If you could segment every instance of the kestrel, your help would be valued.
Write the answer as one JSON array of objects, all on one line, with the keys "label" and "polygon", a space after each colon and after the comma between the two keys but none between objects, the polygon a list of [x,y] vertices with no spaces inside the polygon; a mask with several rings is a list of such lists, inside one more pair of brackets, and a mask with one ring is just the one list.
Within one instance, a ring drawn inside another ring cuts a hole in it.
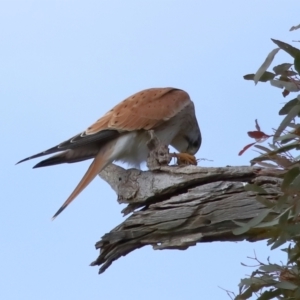
[{"label": "kestrel", "polygon": [[189,96],[185,91],[174,88],[151,88],[139,92],[133,95],[121,102],[117,105],[84,131],[50,149],[24,159],[18,162],[19,163],[35,158],[54,153],[61,152],[36,164],[33,168],[49,166],[64,163],[72,163],[94,158],[92,162],[84,176],[71,194],[61,207],[55,214],[52,219],[58,216],[107,165],[115,161],[125,162],[135,167],[139,167],[142,162],[146,161],[149,151],[147,144],[149,137],[148,131],[153,130],[155,134],[163,144],[172,146],[179,152],[193,155],[199,150],[201,143],[201,134],[195,114],[194,105]]}]

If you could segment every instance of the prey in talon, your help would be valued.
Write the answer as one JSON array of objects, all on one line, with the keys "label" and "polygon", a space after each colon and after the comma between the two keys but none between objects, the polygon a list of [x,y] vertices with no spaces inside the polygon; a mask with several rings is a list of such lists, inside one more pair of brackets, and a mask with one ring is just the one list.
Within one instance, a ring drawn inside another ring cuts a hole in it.
[{"label": "prey in talon", "polygon": [[183,165],[197,165],[197,160],[195,156],[188,153],[172,153],[171,155],[177,159],[176,163],[180,166]]},{"label": "prey in talon", "polygon": [[[180,153],[176,155],[178,162],[186,162],[192,164],[197,164],[194,156],[201,146],[201,134],[195,114],[195,107],[188,93],[180,89],[168,87],[166,88],[152,88],[140,91],[122,101],[82,132],[61,143],[49,149],[19,161],[19,163],[50,154],[54,155],[36,164],[33,168],[37,168],[66,163],[73,163],[91,159],[91,164],[86,172],[73,191],[54,215],[53,219],[59,215],[90,183],[107,165],[115,161],[125,162],[134,167],[139,168],[140,164],[146,161],[149,153],[147,145],[149,138],[148,133],[151,129],[161,142],[165,145],[171,145]],[[99,107],[103,101],[110,101],[110,99],[100,99]]]}]

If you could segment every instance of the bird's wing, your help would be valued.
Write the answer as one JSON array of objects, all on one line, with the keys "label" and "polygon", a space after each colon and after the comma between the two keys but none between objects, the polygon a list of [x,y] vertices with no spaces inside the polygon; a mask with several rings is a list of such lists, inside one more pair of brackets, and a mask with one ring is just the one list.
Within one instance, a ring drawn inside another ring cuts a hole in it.
[{"label": "bird's wing", "polygon": [[58,145],[39,153],[26,158],[16,163],[18,164],[28,160],[62,151],[79,148],[88,147],[88,145],[92,145],[95,143],[103,144],[119,136],[120,134],[118,131],[114,130],[103,130],[91,135],[86,135],[85,132],[79,134],[63,142]]},{"label": "bird's wing", "polygon": [[[118,136],[127,132],[139,130],[148,130],[153,129],[176,115],[190,103],[189,95],[185,91],[173,88],[154,88],[139,92],[121,102],[92,125],[85,131],[58,145],[45,151],[22,160],[18,163],[34,158],[45,155],[70,149],[76,151],[77,147],[79,152],[84,147],[94,147],[96,142],[99,146],[99,150],[89,168],[73,192],[53,217],[53,219],[61,213],[97,175],[107,164],[111,162],[111,154],[116,143]],[[54,157],[54,160],[60,158]]]},{"label": "bird's wing", "polygon": [[183,90],[172,88],[153,88],[151,89],[143,90],[129,97],[117,105],[92,125],[84,132],[88,135],[92,135],[102,130],[108,129],[112,129],[120,131],[131,131],[143,129],[148,130],[153,129],[174,116],[178,113],[191,102],[188,94]]},{"label": "bird's wing", "polygon": [[17,164],[25,161],[46,155],[66,150],[79,148],[95,143],[102,145],[118,137],[122,132],[138,130],[142,129],[147,130],[153,129],[174,116],[190,103],[189,95],[183,90],[172,88],[152,88],[137,93],[129,97],[117,105],[83,132],[63,142],[56,146],[34,155],[21,160]]},{"label": "bird's wing", "polygon": [[[191,101],[188,94],[181,90],[170,88],[166,88],[162,89],[151,89],[140,92],[126,99],[115,107],[85,131],[83,137],[96,135],[109,129],[119,132],[138,130],[142,129],[147,130],[154,128],[173,117],[185,107]],[[110,154],[114,145],[113,140],[102,147],[82,179],[69,197],[55,214],[52,219],[56,218],[79,194],[97,175],[109,162]]]}]

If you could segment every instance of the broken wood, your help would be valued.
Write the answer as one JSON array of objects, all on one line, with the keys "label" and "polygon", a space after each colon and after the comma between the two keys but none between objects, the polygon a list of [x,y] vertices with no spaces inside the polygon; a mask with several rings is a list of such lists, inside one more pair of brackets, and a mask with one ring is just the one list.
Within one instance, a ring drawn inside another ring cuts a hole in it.
[{"label": "broken wood", "polygon": [[150,244],[155,250],[170,249],[177,249],[182,250],[202,242],[225,241],[239,241],[243,240],[254,241],[268,238],[268,230],[251,230],[241,235],[233,235],[232,230],[238,227],[232,220],[246,222],[260,213],[264,206],[256,200],[256,193],[245,191],[244,186],[247,182],[255,183],[266,190],[268,200],[275,201],[281,193],[281,178],[282,171],[248,166],[232,167],[208,168],[193,166],[163,166],[155,171],[144,171],[133,169],[126,170],[116,165],[110,165],[99,174],[117,193],[119,203],[126,203],[127,207],[122,211],[125,215],[132,213],[125,221],[103,236],[96,244],[96,249],[100,249],[100,255],[91,265],[101,265],[99,273],[103,273],[108,268],[112,262],[134,250]]}]

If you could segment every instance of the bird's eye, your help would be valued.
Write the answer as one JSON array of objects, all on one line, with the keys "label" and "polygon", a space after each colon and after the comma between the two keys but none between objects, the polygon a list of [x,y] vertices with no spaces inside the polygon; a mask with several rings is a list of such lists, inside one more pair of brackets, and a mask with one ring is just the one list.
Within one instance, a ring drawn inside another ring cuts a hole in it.
[{"label": "bird's eye", "polygon": [[193,142],[192,145],[192,146],[196,148],[199,147],[199,141],[197,140]]},{"label": "bird's eye", "polygon": [[186,138],[185,136],[187,143],[188,141],[188,148],[193,149],[198,149],[200,147],[201,143],[201,139],[195,139],[197,140],[191,139],[190,138],[186,136]]}]

